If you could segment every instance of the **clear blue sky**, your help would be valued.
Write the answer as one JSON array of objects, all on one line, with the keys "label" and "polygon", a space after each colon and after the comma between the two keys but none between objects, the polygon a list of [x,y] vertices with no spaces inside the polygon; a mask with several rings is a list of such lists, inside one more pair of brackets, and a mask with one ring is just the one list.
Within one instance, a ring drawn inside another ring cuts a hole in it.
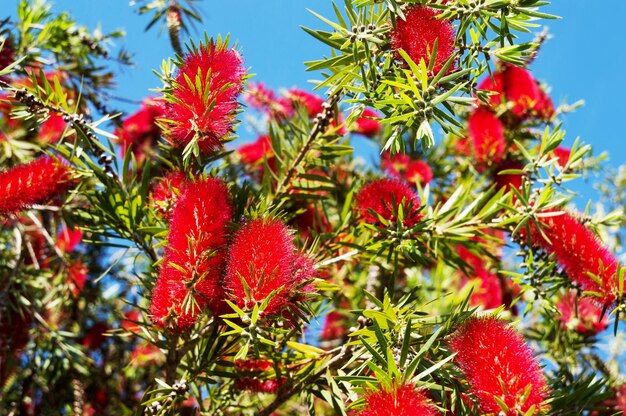
[{"label": "clear blue sky", "polygon": [[[545,47],[532,68],[536,76],[551,85],[554,102],[585,100],[587,105],[565,119],[566,144],[571,144],[576,136],[593,145],[596,154],[606,151],[610,152],[611,165],[626,163],[626,138],[616,122],[621,122],[625,115],[616,94],[626,90],[626,78],[623,74],[626,67],[626,49],[622,30],[623,18],[626,14],[626,2],[614,1],[592,10],[588,0],[556,0],[545,11],[562,16],[561,20],[545,21],[554,37]],[[232,39],[238,42],[247,65],[259,80],[274,88],[306,85],[317,74],[304,72],[303,61],[320,58],[328,49],[302,31],[298,25],[322,28],[326,26],[306,11],[307,7],[327,16],[332,16],[331,2],[324,0],[242,0],[224,1],[206,0],[199,3],[203,12],[204,24],[198,28],[198,35],[205,31],[211,36],[230,33]],[[128,33],[125,45],[130,52],[135,54],[137,67],[120,74],[118,95],[128,98],[139,99],[149,94],[149,89],[159,86],[158,79],[150,72],[172,53],[166,33],[159,35],[157,30],[143,31],[149,18],[137,15],[125,0],[58,0],[53,4],[56,11],[68,10],[81,22],[93,29],[100,22],[105,32],[122,26]],[[130,106],[119,104],[118,109],[133,110]]]}]

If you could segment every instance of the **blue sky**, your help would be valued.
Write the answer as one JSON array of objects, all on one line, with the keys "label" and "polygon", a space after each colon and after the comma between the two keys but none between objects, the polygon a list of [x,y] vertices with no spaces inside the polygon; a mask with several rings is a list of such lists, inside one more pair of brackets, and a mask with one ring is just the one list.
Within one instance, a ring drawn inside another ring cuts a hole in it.
[{"label": "blue sky", "polygon": [[[561,20],[544,21],[554,38],[546,44],[539,57],[532,67],[536,77],[550,85],[554,102],[585,100],[586,106],[565,118],[566,144],[571,144],[577,136],[594,146],[594,154],[609,151],[611,165],[626,163],[626,138],[617,125],[624,115],[623,107],[619,103],[616,92],[626,91],[626,77],[622,76],[626,63],[626,50],[623,45],[622,20],[626,13],[626,2],[611,2],[610,10],[602,9],[591,10],[588,0],[557,0],[544,11],[561,16]],[[321,28],[327,27],[305,10],[310,8],[325,16],[332,16],[331,2],[324,0],[265,0],[213,1],[207,0],[200,3],[205,23],[196,29],[198,37],[205,31],[211,36],[230,33],[243,53],[247,65],[259,80],[274,88],[296,86],[303,87],[318,74],[304,72],[303,61],[320,58],[328,49],[302,31],[300,25]],[[159,81],[151,71],[160,67],[161,61],[173,54],[165,32],[159,36],[158,30],[143,32],[149,17],[137,15],[126,0],[94,1],[57,0],[54,4],[54,11],[68,10],[81,22],[91,28],[101,24],[105,32],[122,26],[127,32],[125,47],[134,54],[137,66],[120,74],[118,95],[128,98],[139,99],[149,94],[149,89],[159,86]],[[116,107],[132,112],[132,106],[120,104]]]}]

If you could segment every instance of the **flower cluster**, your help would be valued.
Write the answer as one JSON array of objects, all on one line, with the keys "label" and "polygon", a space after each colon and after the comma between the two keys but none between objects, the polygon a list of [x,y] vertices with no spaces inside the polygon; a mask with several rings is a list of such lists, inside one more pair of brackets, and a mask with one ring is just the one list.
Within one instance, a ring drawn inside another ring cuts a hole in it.
[{"label": "flower cluster", "polygon": [[177,201],[183,188],[188,182],[187,176],[181,171],[176,170],[169,172],[154,185],[150,196],[151,204],[159,214],[165,217],[168,217]]},{"label": "flower cluster", "polygon": [[175,80],[165,109],[164,122],[166,126],[166,135],[175,145],[186,146],[195,139],[201,152],[208,154],[221,147],[230,134],[238,104],[237,99],[242,90],[245,71],[240,53],[233,49],[228,49],[225,44],[210,42],[192,51],[184,57]]},{"label": "flower cluster", "polygon": [[235,380],[235,386],[238,390],[249,391],[259,393],[276,393],[279,387],[288,380],[284,377],[264,378],[265,373],[270,373],[273,369],[272,363],[266,360],[246,359],[248,360],[238,360],[234,362],[235,366],[237,378]]},{"label": "flower cluster", "polygon": [[556,306],[561,314],[558,318],[561,323],[562,328],[566,330],[572,330],[584,336],[593,336],[603,331],[608,325],[608,314],[603,315],[602,308],[600,307],[589,298],[577,298],[575,291],[570,291],[561,297],[557,303]]},{"label": "flower cluster", "polygon": [[529,223],[528,236],[524,230],[521,234],[522,239],[527,238],[532,245],[552,254],[565,273],[574,284],[578,285],[585,291],[593,292],[595,301],[603,305],[609,306],[614,303],[619,296],[617,272],[618,262],[616,258],[591,230],[584,226],[580,219],[568,212],[555,210],[546,210],[537,215],[538,224]]},{"label": "flower cluster", "polygon": [[163,327],[174,330],[184,330],[194,324],[197,315],[203,310],[209,308],[215,312],[220,310],[225,295],[220,281],[226,263],[225,252],[222,248],[227,244],[227,224],[233,214],[229,200],[227,186],[221,181],[214,178],[196,180],[185,185],[177,202],[171,212],[170,227],[166,252],[152,296],[151,314],[154,322]]},{"label": "flower cluster", "polygon": [[397,153],[392,157],[388,151],[381,154],[381,167],[384,172],[395,178],[400,179],[412,184],[423,186],[431,182],[434,176],[431,168],[425,161],[417,159],[411,159],[409,155],[400,153]]},{"label": "flower cluster", "polygon": [[70,168],[56,159],[48,157],[42,157],[25,164],[16,166],[0,173],[0,216],[14,213],[36,204],[44,204],[67,189],[70,184],[71,174]]},{"label": "flower cluster", "polygon": [[527,413],[534,405],[534,416],[549,408],[545,403],[548,390],[542,371],[522,337],[503,321],[491,317],[483,318],[471,317],[451,336],[450,346],[457,355],[455,361],[465,375],[470,386],[470,393],[477,402],[482,414],[491,415],[503,415],[500,402],[508,408],[506,415],[514,416]]},{"label": "flower cluster", "polygon": [[[410,6],[404,11],[405,19],[397,19],[396,28],[391,33],[391,45],[396,51],[402,48],[417,65],[423,59],[427,66],[432,65],[434,73],[438,73],[455,52],[455,42],[456,32],[451,22],[445,19],[436,18],[441,13],[437,10],[426,6],[414,4]],[[430,62],[436,44],[437,50],[434,63]],[[453,68],[452,64],[446,72],[450,72]]]},{"label": "flower cluster", "polygon": [[248,308],[272,295],[264,311],[268,314],[275,314],[280,312],[289,305],[291,300],[297,296],[296,288],[302,285],[315,274],[309,259],[297,251],[293,242],[293,238],[286,226],[278,220],[272,219],[255,219],[244,224],[235,234],[228,253],[228,265],[224,283],[227,290],[238,306]]},{"label": "flower cluster", "polygon": [[406,227],[411,227],[418,223],[421,219],[419,198],[409,186],[397,180],[391,179],[383,178],[373,180],[363,186],[356,195],[356,208],[361,219],[366,222],[373,225],[379,226],[383,225],[379,217],[391,222],[397,222],[399,219],[398,214],[401,206],[403,214],[402,226]]},{"label": "flower cluster", "polygon": [[424,392],[420,390],[411,383],[399,384],[392,384],[388,389],[382,388],[375,390],[370,390],[365,393],[363,398],[367,405],[361,410],[354,413],[355,416],[385,416],[389,415],[400,416],[434,416],[438,413],[434,405],[429,401]]},{"label": "flower cluster", "polygon": [[158,119],[164,116],[164,106],[162,102],[149,98],[143,101],[139,110],[125,118],[115,132],[123,154],[127,151],[132,151],[139,165],[145,160],[147,153],[155,147],[161,135],[161,130],[157,123]]}]

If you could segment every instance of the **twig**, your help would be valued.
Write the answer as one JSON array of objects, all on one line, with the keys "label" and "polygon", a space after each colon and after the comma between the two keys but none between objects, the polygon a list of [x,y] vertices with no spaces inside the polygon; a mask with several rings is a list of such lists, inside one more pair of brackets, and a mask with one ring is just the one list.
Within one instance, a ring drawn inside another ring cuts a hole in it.
[{"label": "twig", "polygon": [[172,0],[166,11],[166,19],[169,36],[171,45],[174,51],[177,55],[182,56],[183,52],[180,40],[181,20],[181,16],[180,11],[177,5],[175,0]]}]

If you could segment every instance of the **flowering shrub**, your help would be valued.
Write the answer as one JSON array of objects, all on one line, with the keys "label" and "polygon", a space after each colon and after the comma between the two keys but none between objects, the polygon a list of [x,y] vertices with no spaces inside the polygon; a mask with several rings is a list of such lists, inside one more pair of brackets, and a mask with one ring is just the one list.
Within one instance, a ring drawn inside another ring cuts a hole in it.
[{"label": "flowering shrub", "polygon": [[[306,32],[332,50],[305,64],[318,82],[314,91],[303,85],[272,90],[246,66],[245,55],[253,48],[209,32],[200,40],[186,30],[201,20],[197,0],[133,1],[150,26],[163,25],[174,55],[160,45],[145,45],[163,53],[157,88],[138,98],[112,91],[119,67],[134,63],[123,47],[114,55],[113,39],[121,45],[123,32],[90,31],[68,13],[57,14],[45,1],[17,0],[18,12],[0,23],[0,414],[151,415],[610,415],[625,411],[624,338],[626,303],[623,260],[626,169],[614,172],[585,144],[561,128],[562,115],[577,106],[555,103],[532,69],[533,59],[551,59],[540,53],[545,34],[528,43],[522,33],[549,18],[542,1],[423,1],[417,2],[349,0]],[[573,197],[580,176],[596,181],[601,197],[582,214],[576,210]],[[375,150],[365,162],[353,152],[359,146]],[[149,76],[150,71],[134,66],[134,76]]]}]

